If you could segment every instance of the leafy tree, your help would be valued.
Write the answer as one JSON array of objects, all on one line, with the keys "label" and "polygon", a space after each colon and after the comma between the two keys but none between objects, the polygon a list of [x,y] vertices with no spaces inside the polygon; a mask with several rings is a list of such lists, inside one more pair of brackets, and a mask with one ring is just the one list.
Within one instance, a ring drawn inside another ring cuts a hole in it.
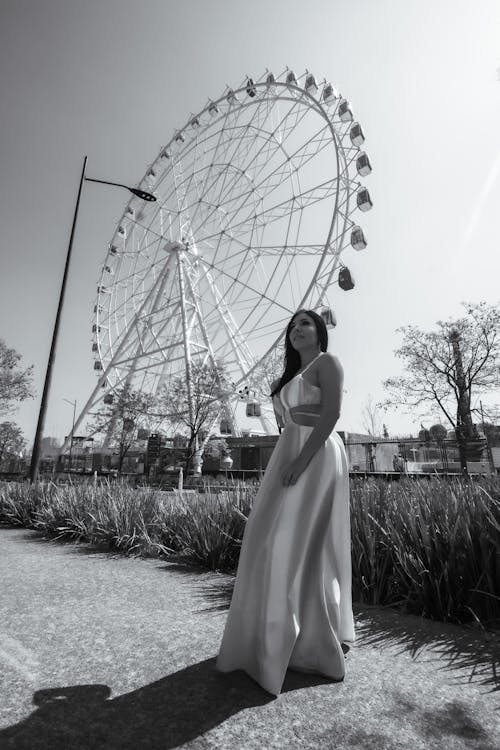
[{"label": "leafy tree", "polygon": [[500,384],[500,310],[496,307],[483,302],[476,304],[464,303],[465,315],[455,320],[437,322],[437,331],[426,332],[415,326],[405,326],[397,330],[403,334],[403,344],[394,354],[403,361],[406,374],[385,381],[384,386],[389,394],[382,407],[402,408],[422,417],[432,414],[437,406],[456,433],[462,469],[467,474],[467,455],[473,440],[478,437],[472,421],[472,412],[479,411],[475,406],[480,396],[497,389]]},{"label": "leafy tree", "polygon": [[6,421],[1,423],[0,424],[0,462],[9,457],[17,455],[24,449],[26,442],[21,429],[15,422]]},{"label": "leafy tree", "polygon": [[155,400],[153,396],[140,391],[132,390],[128,385],[114,393],[114,398],[112,404],[104,404],[94,415],[89,427],[90,435],[103,435],[105,443],[116,450],[118,455],[118,469],[121,473],[124,458],[137,439],[137,429],[147,426],[150,416],[153,412]]},{"label": "leafy tree", "polygon": [[158,396],[158,408],[165,420],[171,424],[174,429],[183,429],[187,431],[186,463],[185,467],[187,473],[196,451],[199,447],[199,439],[204,432],[206,435],[222,410],[224,391],[227,387],[223,370],[220,366],[197,362],[191,362],[191,408],[187,381],[186,377],[176,377],[163,387]]},{"label": "leafy tree", "polygon": [[13,402],[20,401],[33,397],[33,389],[32,378],[33,366],[23,370],[19,365],[22,356],[14,349],[7,346],[4,340],[0,339],[0,414],[9,414],[13,409]]}]

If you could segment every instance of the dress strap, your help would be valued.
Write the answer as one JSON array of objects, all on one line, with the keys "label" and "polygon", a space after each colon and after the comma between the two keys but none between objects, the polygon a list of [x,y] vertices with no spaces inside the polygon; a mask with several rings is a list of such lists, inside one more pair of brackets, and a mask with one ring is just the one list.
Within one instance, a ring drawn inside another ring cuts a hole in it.
[{"label": "dress strap", "polygon": [[300,373],[300,375],[303,375],[309,368],[324,352],[320,352],[305,368]]}]

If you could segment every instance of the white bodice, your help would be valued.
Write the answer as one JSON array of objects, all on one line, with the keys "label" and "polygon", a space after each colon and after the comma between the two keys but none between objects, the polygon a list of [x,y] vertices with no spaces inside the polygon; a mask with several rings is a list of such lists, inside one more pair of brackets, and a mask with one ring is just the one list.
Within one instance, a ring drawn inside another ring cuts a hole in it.
[{"label": "white bodice", "polygon": [[282,387],[281,392],[273,397],[273,402],[276,412],[281,415],[285,424],[287,424],[291,421],[289,411],[292,407],[305,406],[312,404],[317,405],[321,403],[321,389],[307,381],[302,375],[317,358],[317,356],[304,370],[302,373],[298,373]]}]

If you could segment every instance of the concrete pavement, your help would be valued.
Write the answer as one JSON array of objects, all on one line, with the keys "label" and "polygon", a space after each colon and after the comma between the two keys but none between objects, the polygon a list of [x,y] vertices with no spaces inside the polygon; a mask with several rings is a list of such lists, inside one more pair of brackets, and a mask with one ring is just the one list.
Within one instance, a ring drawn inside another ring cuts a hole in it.
[{"label": "concrete pavement", "polygon": [[64,544],[43,540],[33,530],[0,528],[0,749],[89,750],[147,750],[183,747],[219,750],[289,748],[410,750],[497,750],[500,746],[500,638],[485,638],[476,632],[378,608],[354,607],[358,640],[347,656],[347,674],[343,683],[331,683],[321,678],[288,673],[283,694],[275,700],[241,672],[221,676],[214,667],[231,591],[231,577],[182,567],[159,560],[129,558],[98,552],[88,545]]}]

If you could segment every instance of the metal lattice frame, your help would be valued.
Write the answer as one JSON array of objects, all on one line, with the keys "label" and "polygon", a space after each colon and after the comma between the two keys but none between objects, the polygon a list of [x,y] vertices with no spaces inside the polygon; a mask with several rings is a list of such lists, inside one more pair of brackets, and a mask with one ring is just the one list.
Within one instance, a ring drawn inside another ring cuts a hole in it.
[{"label": "metal lattice frame", "polygon": [[177,131],[148,169],[139,186],[157,195],[157,202],[146,204],[134,197],[128,203],[111,242],[102,269],[95,308],[94,345],[99,381],[74,428],[107,390],[129,385],[154,394],[172,377],[188,372],[191,361],[221,361],[236,391],[280,341],[291,314],[300,307],[317,307],[328,302],[327,294],[350,239],[357,192],[362,188],[355,165],[359,150],[350,137],[352,117],[341,117],[341,97],[335,94],[327,105],[324,85],[322,93],[305,89],[307,73],[297,79],[287,71],[275,80],[267,73],[256,82],[247,80],[208,104]]}]

